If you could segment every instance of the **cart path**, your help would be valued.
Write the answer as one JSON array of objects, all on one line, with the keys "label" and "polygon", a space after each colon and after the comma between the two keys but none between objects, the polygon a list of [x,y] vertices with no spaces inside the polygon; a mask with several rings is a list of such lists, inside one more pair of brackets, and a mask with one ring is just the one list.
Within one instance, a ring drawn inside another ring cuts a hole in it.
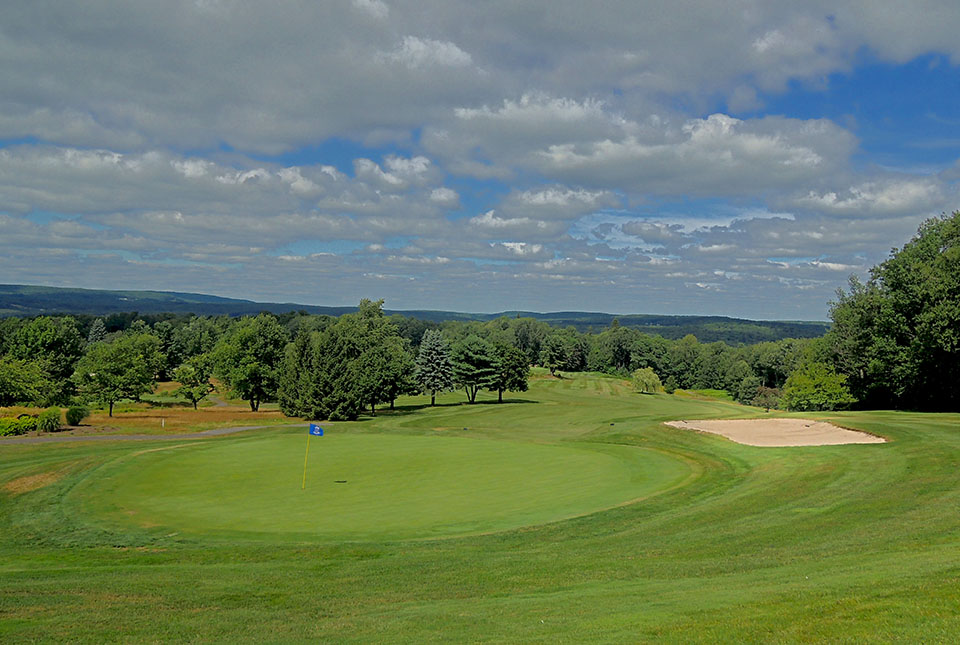
[{"label": "cart path", "polygon": [[284,424],[280,425],[264,425],[242,426],[210,429],[203,432],[162,435],[151,434],[107,435],[42,436],[18,437],[0,439],[0,445],[33,444],[48,443],[92,441],[136,441],[198,439],[231,434],[249,430],[272,428],[289,428],[300,424]]}]

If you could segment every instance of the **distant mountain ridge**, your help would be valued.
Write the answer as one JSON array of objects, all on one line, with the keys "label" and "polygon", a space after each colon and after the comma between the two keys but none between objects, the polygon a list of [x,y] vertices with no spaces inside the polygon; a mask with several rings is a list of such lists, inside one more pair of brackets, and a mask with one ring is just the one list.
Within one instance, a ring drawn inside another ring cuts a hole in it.
[{"label": "distant mountain ridge", "polygon": [[[289,303],[271,303],[184,292],[87,289],[0,284],[0,317],[64,314],[101,316],[113,313],[227,315],[231,316],[254,315],[265,311],[277,314],[299,311],[315,314],[337,316],[355,311],[356,307],[335,307]],[[572,326],[581,331],[601,331],[616,319],[620,325],[671,338],[692,334],[703,342],[753,343],[784,338],[809,338],[821,336],[829,329],[829,323],[796,321],[758,321],[719,316],[697,316],[632,314],[622,315],[594,312],[549,312],[507,311],[493,314],[422,310],[384,310],[388,314],[398,314],[431,322],[462,321],[487,321],[502,317],[530,317],[558,327]]]}]

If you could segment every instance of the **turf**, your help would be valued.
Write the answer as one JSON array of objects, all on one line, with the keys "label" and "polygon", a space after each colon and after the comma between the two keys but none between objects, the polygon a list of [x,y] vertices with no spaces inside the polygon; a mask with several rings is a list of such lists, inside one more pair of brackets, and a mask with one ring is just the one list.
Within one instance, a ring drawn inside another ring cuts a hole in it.
[{"label": "turf", "polygon": [[[286,440],[302,446],[304,431],[276,428],[201,441],[0,446],[0,641],[132,642],[136,641],[406,643],[443,642],[957,642],[960,633],[960,415],[879,412],[820,415],[842,425],[887,436],[887,444],[794,448],[753,448],[718,437],[661,426],[666,419],[764,416],[762,411],[718,400],[634,394],[619,380],[581,375],[561,380],[538,377],[529,391],[498,405],[488,397],[473,407],[459,404],[463,394],[444,395],[432,410],[420,399],[403,400],[397,411],[360,422],[327,425],[328,435],[354,444],[356,465],[369,464],[359,445],[387,441],[428,452],[503,444],[545,482],[553,475],[540,459],[571,459],[570,481],[604,463],[613,467],[606,484],[619,492],[582,512],[551,499],[553,510],[540,517],[512,513],[517,525],[496,527],[495,513],[484,518],[489,529],[462,527],[428,540],[429,527],[380,530],[372,513],[351,539],[310,531],[216,526],[209,501],[224,495],[188,481],[212,482],[226,473],[209,463],[276,453]],[[467,468],[419,468],[443,483],[424,486],[394,522],[429,502],[429,493],[467,476]],[[652,487],[632,503],[613,504],[635,485]],[[162,510],[178,490],[189,496],[180,513]],[[254,487],[247,493],[251,518],[260,499],[277,497]],[[642,477],[624,489],[616,469]],[[109,488],[120,482],[144,488],[136,495]],[[170,460],[177,454],[198,460],[194,469]],[[322,496],[322,469],[307,489]],[[302,461],[282,476],[298,483]],[[150,487],[149,469],[168,478]],[[391,497],[383,485],[365,497]],[[649,457],[663,456],[660,476]],[[532,493],[543,503],[545,483]],[[122,510],[149,514],[143,520]]]},{"label": "turf", "polygon": [[[227,442],[218,441],[133,452],[96,471],[71,492],[65,503],[76,504],[83,516],[109,518],[113,523],[173,529],[192,534],[215,534],[223,540],[234,534],[270,540],[292,533],[297,539],[358,540],[404,539],[504,530],[580,515],[636,499],[680,482],[691,472],[684,462],[654,451],[634,447],[571,443],[562,446],[451,437],[334,434],[313,439],[312,461],[306,459],[306,432]],[[299,464],[308,461],[306,488]]]}]

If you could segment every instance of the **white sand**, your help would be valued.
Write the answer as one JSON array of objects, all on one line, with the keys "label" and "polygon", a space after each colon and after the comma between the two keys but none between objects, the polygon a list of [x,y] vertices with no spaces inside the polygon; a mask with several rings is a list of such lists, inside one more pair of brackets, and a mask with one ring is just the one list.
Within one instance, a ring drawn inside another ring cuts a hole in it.
[{"label": "white sand", "polygon": [[887,440],[880,437],[862,432],[844,429],[826,422],[803,419],[776,418],[772,419],[710,420],[686,420],[666,422],[669,426],[718,434],[739,443],[754,446],[769,447],[883,443]]}]

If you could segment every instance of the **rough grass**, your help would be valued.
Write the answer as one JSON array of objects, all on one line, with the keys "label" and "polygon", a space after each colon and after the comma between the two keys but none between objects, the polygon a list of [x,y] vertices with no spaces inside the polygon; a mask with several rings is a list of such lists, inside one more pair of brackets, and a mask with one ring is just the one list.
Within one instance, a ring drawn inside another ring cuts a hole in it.
[{"label": "rough grass", "polygon": [[[0,641],[133,642],[137,641],[405,643],[444,642],[858,642],[953,643],[960,634],[960,415],[881,412],[811,415],[890,438],[887,444],[791,448],[757,448],[660,425],[666,419],[764,416],[763,411],[718,400],[634,394],[618,379],[565,375],[564,379],[537,378],[528,393],[510,394],[502,406],[486,395],[476,406],[461,405],[463,393],[445,394],[431,410],[422,398],[403,400],[396,411],[356,422],[325,425],[330,436],[456,437],[557,446],[592,445],[598,450],[644,448],[683,462],[691,474],[683,483],[637,502],[567,519],[479,535],[432,540],[372,539],[353,541],[252,537],[201,528],[187,534],[166,520],[151,528],[114,520],[97,508],[86,514],[77,498],[106,503],[92,483],[108,481],[111,466],[137,452],[176,445],[158,442],[0,446],[0,485],[81,461],[58,479],[26,493],[0,492]],[[227,447],[287,433],[282,428],[202,442]]]}]

